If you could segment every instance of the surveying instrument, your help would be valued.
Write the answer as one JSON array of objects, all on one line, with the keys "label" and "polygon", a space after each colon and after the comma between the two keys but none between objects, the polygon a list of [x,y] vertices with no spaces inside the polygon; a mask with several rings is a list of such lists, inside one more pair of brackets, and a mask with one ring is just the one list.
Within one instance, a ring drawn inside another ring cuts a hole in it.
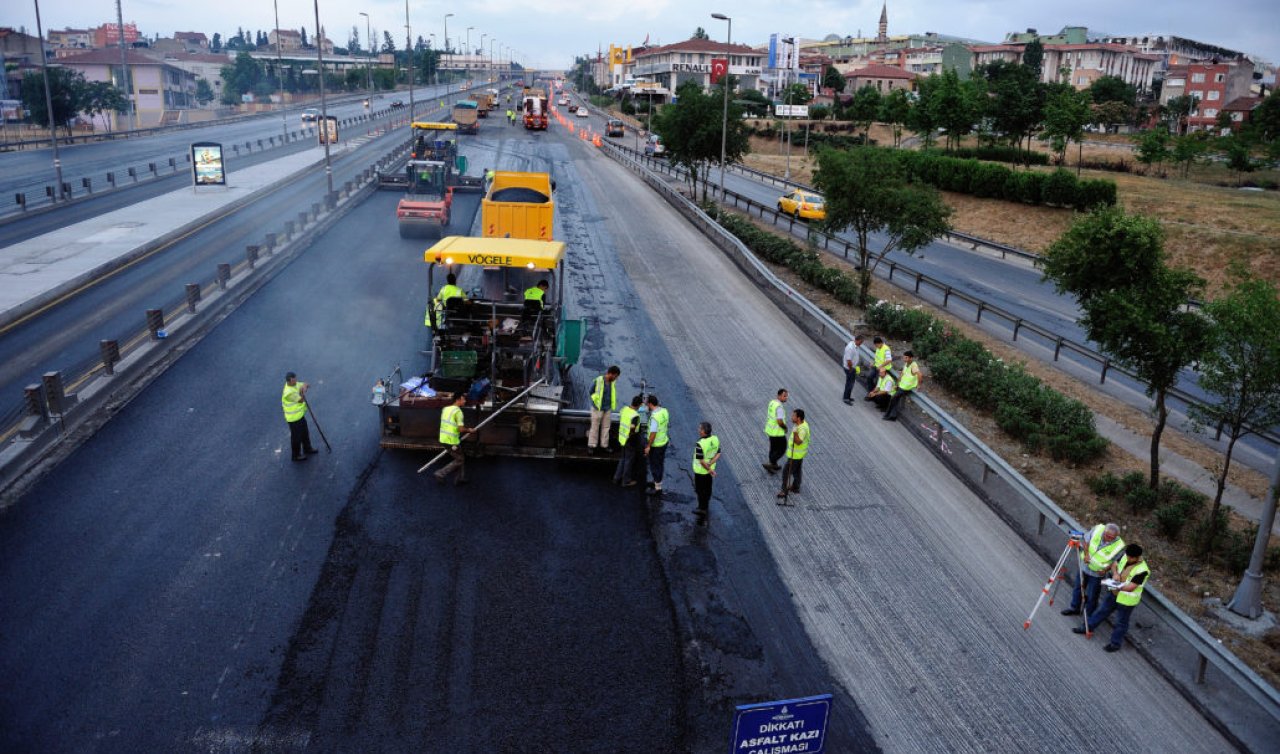
[{"label": "surveying instrument", "polygon": [[1089,618],[1086,595],[1084,593],[1084,575],[1083,552],[1085,533],[1081,531],[1071,530],[1069,534],[1069,540],[1064,550],[1058,559],[1029,616],[1024,623],[1024,629],[1029,629],[1036,613],[1048,596],[1048,605],[1053,606],[1058,588],[1064,579],[1069,566],[1068,561],[1074,552],[1077,574],[1077,586],[1081,591],[1081,608],[1084,620],[1086,638],[1091,638],[1092,632],[1089,626]]}]

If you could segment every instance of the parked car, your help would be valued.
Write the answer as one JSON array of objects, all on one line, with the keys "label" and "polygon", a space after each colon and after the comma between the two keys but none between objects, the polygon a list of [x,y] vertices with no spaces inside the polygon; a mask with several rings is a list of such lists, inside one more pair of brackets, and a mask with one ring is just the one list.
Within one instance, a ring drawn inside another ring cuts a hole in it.
[{"label": "parked car", "polygon": [[625,127],[622,121],[618,119],[610,119],[606,125],[606,135],[610,137],[621,137],[625,135]]},{"label": "parked car", "polygon": [[581,118],[585,118],[589,117],[589,112],[587,108],[583,107],[576,108],[576,117]]},{"label": "parked car", "polygon": [[821,196],[813,193],[800,190],[795,190],[779,198],[777,204],[778,212],[792,216],[796,219],[819,220],[825,220],[825,202]]},{"label": "parked car", "polygon": [[390,108],[395,109],[399,109],[405,107],[405,103],[401,100],[397,99],[390,102]]},{"label": "parked car", "polygon": [[301,115],[301,121],[304,123],[311,122],[315,122],[319,119],[320,111],[315,108],[306,108]]},{"label": "parked car", "polygon": [[645,156],[665,157],[666,150],[659,135],[651,133],[647,136],[644,149]]}]

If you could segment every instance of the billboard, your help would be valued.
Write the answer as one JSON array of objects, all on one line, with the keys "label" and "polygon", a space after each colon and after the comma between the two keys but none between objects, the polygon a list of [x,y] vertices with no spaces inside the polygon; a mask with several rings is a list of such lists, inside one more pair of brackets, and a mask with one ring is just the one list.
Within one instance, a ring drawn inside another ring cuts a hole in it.
[{"label": "billboard", "polygon": [[193,180],[195,186],[214,185],[226,185],[225,169],[221,144],[210,142],[199,142],[191,144],[191,159],[193,167]]},{"label": "billboard", "polygon": [[336,144],[338,140],[338,120],[336,116],[330,115],[323,118],[319,119],[318,138],[320,144]]}]

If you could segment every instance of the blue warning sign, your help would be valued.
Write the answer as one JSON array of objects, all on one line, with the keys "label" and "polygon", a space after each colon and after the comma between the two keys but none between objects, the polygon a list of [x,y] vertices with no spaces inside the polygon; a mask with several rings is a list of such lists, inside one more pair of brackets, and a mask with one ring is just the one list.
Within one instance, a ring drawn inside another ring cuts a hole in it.
[{"label": "blue warning sign", "polygon": [[821,754],[825,749],[825,736],[832,697],[831,693],[816,696],[739,706],[735,710],[731,754]]}]

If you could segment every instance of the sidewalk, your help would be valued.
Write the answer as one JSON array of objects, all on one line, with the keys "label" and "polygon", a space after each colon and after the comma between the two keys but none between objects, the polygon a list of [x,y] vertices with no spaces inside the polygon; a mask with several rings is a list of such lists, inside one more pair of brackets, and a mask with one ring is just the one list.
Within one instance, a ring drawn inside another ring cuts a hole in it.
[{"label": "sidewalk", "polygon": [[[310,150],[227,173],[227,186],[187,187],[0,249],[0,328],[12,323],[86,283],[141,256],[200,225],[235,205],[240,204],[324,161],[323,147],[317,146]],[[333,158],[359,146],[364,140],[345,141],[330,151]]]}]

